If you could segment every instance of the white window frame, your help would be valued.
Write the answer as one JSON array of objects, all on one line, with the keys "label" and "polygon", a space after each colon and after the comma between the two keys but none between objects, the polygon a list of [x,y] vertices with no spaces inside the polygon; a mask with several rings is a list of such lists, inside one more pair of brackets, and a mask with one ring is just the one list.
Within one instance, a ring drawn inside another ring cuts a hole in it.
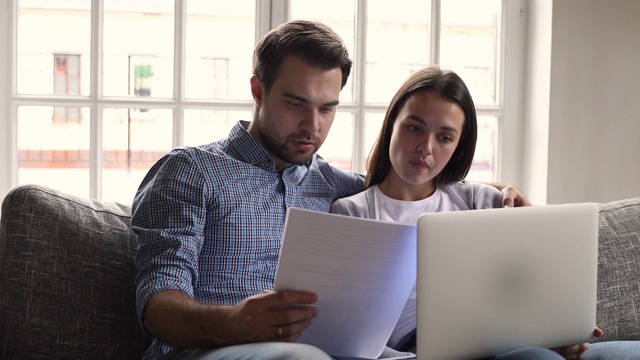
[{"label": "white window frame", "polygon": [[[91,0],[92,9],[91,34],[91,57],[90,74],[81,74],[90,77],[90,96],[52,96],[17,95],[16,66],[18,0],[0,1],[0,48],[9,50],[0,53],[0,201],[18,182],[17,114],[18,106],[31,105],[56,105],[89,107],[91,116],[90,183],[90,197],[99,199],[101,194],[102,148],[101,138],[102,110],[106,107],[138,107],[170,108],[174,111],[173,132],[173,147],[182,145],[184,109],[193,108],[211,110],[253,110],[253,103],[244,101],[201,101],[184,98],[184,57],[186,2],[181,0],[175,1],[174,74],[174,98],[165,100],[139,98],[102,97],[101,77],[94,75],[102,73],[102,19],[103,0]],[[521,180],[520,158],[522,138],[524,62],[526,0],[503,0],[502,39],[499,60],[501,64],[499,78],[500,107],[478,107],[478,114],[498,116],[499,126],[497,166],[494,181],[507,182],[518,184]],[[355,103],[341,104],[341,108],[355,113],[353,169],[362,169],[367,154],[359,154],[363,141],[363,115],[365,111],[364,94],[363,57],[355,56],[357,71],[352,72],[356,88]],[[256,41],[273,27],[287,20],[289,12],[289,0],[256,0]],[[439,31],[432,31],[431,63],[437,63]],[[357,30],[356,48],[365,50],[366,36],[364,26]],[[439,25],[438,13],[441,0],[432,0],[432,22]],[[360,0],[357,20],[363,20],[366,8],[366,1]],[[366,110],[376,109],[384,111],[384,106],[367,105]]]}]

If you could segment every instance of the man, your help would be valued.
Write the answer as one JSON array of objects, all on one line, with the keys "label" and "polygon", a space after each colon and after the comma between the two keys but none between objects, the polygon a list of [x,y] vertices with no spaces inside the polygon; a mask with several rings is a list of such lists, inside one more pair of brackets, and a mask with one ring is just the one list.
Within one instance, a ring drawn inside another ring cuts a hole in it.
[{"label": "man", "polygon": [[[299,291],[267,292],[273,285],[286,209],[290,206],[327,212],[335,199],[361,191],[364,185],[361,176],[334,168],[315,154],[326,137],[335,115],[340,92],[350,73],[351,61],[340,38],[327,26],[309,22],[291,22],[267,35],[257,46],[254,56],[254,75],[251,79],[251,90],[256,103],[254,122],[240,122],[232,130],[228,139],[199,147],[174,150],[156,163],[142,183],[134,200],[132,226],[141,241],[136,262],[139,272],[137,279],[138,313],[144,327],[155,339],[145,358],[153,358],[178,346],[188,348],[206,348],[250,343],[271,342],[254,350],[259,354],[277,347],[272,351],[299,352],[307,358],[329,359],[317,349],[283,342],[296,340],[317,313],[312,307],[277,310],[284,305],[313,304],[316,300],[315,294]],[[254,351],[251,345],[243,345],[233,351]],[[276,356],[264,354],[264,359]]]},{"label": "man", "polygon": [[[362,176],[334,168],[315,153],[326,137],[335,116],[340,91],[347,81],[352,64],[342,40],[330,28],[315,22],[291,21],[273,30],[260,41],[254,53],[254,74],[251,79],[251,89],[255,102],[254,120],[250,123],[240,121],[231,131],[228,138],[207,145],[175,149],[157,162],[144,179],[133,201],[132,229],[140,236],[136,262],[137,310],[142,325],[155,339],[144,358],[153,360],[168,352],[163,359],[222,359],[228,357],[246,359],[331,359],[328,355],[313,346],[293,343],[317,314],[313,307],[286,307],[295,304],[312,305],[317,300],[315,294],[303,291],[272,291],[286,209],[292,207],[328,212],[334,200],[363,190]],[[528,204],[526,198],[511,186],[503,190],[506,205]]]}]

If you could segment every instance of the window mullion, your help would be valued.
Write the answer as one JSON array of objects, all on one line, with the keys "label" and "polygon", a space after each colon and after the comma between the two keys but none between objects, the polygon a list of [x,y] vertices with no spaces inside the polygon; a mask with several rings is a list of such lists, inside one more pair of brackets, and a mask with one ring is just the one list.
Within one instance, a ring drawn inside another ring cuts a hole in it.
[{"label": "window mullion", "polygon": [[[290,16],[290,0],[272,0],[267,2],[271,5],[269,7],[262,5],[269,10],[269,21],[268,28],[261,30],[266,30],[260,36],[260,38],[265,35],[268,31],[289,20]],[[262,9],[264,12],[264,8]]]},{"label": "window mullion", "polygon": [[352,167],[357,172],[361,172],[365,170],[366,166],[366,158],[368,154],[364,150],[365,117],[366,85],[366,69],[367,59],[366,52],[367,30],[367,2],[363,0],[358,0],[356,4],[355,54],[353,54],[355,63],[353,68],[352,75],[355,87],[354,94],[357,109],[355,113]]},{"label": "window mullion", "polygon": [[430,55],[429,64],[440,64],[440,49],[441,27],[441,0],[431,0],[431,12],[430,51]]},{"label": "window mullion", "polygon": [[255,15],[255,44],[262,38],[262,36],[268,32],[270,28],[271,18],[271,5],[269,0],[256,0]]},{"label": "window mullion", "polygon": [[15,100],[16,88],[16,70],[17,26],[18,0],[1,2],[0,9],[0,37],[0,47],[7,50],[0,53],[0,106],[1,116],[8,120],[0,122],[0,169],[4,169],[0,178],[0,200],[4,199],[4,195],[18,182],[17,127],[16,115],[17,111]]},{"label": "window mullion", "polygon": [[91,13],[91,29],[90,94],[91,101],[90,112],[90,198],[102,199],[102,155],[103,151],[102,144],[102,107],[98,106],[102,97],[102,66],[104,5],[103,0],[92,0]]},{"label": "window mullion", "polygon": [[183,106],[185,90],[184,75],[185,77],[185,64],[186,15],[186,1],[179,0],[175,0],[174,29],[174,84],[174,97],[175,105],[173,108],[173,136],[172,143],[174,148],[184,144],[184,111]]}]

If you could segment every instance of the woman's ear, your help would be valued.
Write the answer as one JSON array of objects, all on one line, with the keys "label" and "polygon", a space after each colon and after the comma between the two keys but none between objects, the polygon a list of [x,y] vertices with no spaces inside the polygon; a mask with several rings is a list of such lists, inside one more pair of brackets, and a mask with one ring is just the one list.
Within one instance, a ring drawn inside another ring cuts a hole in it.
[{"label": "woman's ear", "polygon": [[250,80],[251,86],[251,91],[253,98],[255,102],[258,107],[261,107],[263,99],[264,93],[264,85],[263,81],[258,77],[259,76],[253,75]]}]

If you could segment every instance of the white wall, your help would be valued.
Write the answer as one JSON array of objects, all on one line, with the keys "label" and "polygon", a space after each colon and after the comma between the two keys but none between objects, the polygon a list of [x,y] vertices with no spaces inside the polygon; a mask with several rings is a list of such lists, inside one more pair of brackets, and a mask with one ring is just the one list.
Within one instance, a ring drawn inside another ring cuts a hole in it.
[{"label": "white wall", "polygon": [[[526,171],[523,189],[535,204],[591,201],[602,202],[640,196],[640,1],[634,0],[533,0],[530,5],[529,69],[526,102],[527,138],[523,162],[531,162]],[[544,45],[544,35],[550,25],[548,44]],[[548,125],[548,145],[544,138],[544,126]],[[544,96],[544,86],[548,86],[548,97]],[[546,161],[548,166],[538,166]]]}]

